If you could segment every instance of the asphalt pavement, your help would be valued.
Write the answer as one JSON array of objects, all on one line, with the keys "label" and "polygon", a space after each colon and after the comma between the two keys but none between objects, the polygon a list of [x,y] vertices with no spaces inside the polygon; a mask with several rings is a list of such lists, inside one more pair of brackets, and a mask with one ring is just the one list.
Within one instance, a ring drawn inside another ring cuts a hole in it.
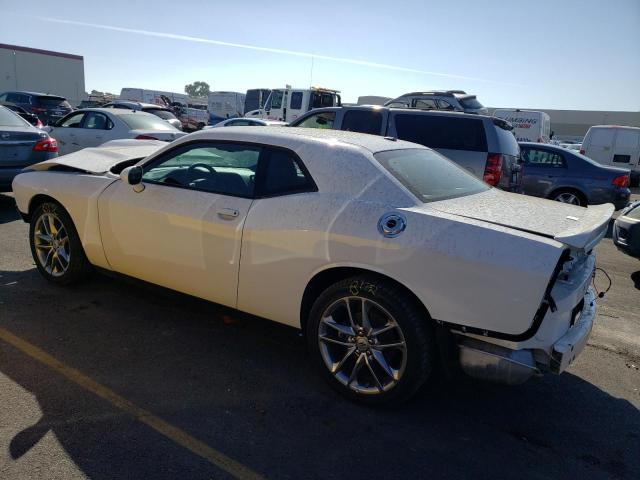
[{"label": "asphalt pavement", "polygon": [[[340,398],[313,372],[299,331],[267,321],[229,315],[217,306],[183,295],[98,274],[78,286],[60,287],[48,283],[36,272],[27,241],[28,226],[19,219],[11,195],[0,195],[0,479],[164,479],[271,478],[275,479],[516,478],[640,479],[640,262],[617,251],[608,237],[597,249],[599,264],[613,280],[612,288],[599,303],[599,313],[589,345],[567,372],[560,376],[548,375],[514,388],[465,379],[432,381],[409,403],[396,410],[364,408]],[[608,285],[602,274],[596,280],[601,291]]]}]

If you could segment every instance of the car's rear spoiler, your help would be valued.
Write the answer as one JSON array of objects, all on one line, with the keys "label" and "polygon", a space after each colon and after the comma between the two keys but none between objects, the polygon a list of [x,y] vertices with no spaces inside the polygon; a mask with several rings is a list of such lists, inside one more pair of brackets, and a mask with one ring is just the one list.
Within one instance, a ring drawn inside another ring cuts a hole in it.
[{"label": "car's rear spoiler", "polygon": [[565,230],[554,236],[554,239],[567,245],[582,250],[589,251],[598,244],[607,233],[610,221],[614,211],[614,205],[608,204],[588,206],[586,215],[581,218],[579,222],[576,217],[576,227]]}]

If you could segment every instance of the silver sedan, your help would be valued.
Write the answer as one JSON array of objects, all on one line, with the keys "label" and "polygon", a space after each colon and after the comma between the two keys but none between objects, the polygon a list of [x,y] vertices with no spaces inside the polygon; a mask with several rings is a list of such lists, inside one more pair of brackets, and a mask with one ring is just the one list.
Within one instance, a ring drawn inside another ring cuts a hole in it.
[{"label": "silver sedan", "polygon": [[44,127],[48,132],[58,140],[60,154],[68,154],[89,147],[96,147],[108,141],[122,139],[137,139],[171,141],[187,134],[177,129],[162,119],[154,115],[140,111],[110,108],[93,108],[75,111],[64,117],[53,126]]}]

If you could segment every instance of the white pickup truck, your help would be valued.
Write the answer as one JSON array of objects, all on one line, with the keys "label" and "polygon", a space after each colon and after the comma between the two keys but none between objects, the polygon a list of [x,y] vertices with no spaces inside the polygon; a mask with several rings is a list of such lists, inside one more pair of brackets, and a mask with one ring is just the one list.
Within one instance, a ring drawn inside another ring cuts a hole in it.
[{"label": "white pickup truck", "polygon": [[316,108],[341,106],[341,102],[340,91],[317,87],[312,87],[308,89],[298,89],[287,86],[283,89],[273,89],[263,109],[259,109],[248,112],[245,116],[287,122],[292,122],[305,113]]}]

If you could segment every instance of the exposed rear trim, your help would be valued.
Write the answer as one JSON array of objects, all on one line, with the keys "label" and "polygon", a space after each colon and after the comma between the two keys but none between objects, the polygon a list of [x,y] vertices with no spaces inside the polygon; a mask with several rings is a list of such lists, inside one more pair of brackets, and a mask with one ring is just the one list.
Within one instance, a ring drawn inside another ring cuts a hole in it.
[{"label": "exposed rear trim", "polygon": [[551,296],[551,292],[560,273],[564,264],[570,255],[570,249],[565,249],[560,257],[545,291],[543,298],[530,327],[525,331],[519,334],[509,334],[473,327],[466,326],[435,319],[438,323],[452,330],[467,333],[471,333],[487,337],[517,342],[529,340],[537,333],[548,310],[555,311],[555,302]]}]

